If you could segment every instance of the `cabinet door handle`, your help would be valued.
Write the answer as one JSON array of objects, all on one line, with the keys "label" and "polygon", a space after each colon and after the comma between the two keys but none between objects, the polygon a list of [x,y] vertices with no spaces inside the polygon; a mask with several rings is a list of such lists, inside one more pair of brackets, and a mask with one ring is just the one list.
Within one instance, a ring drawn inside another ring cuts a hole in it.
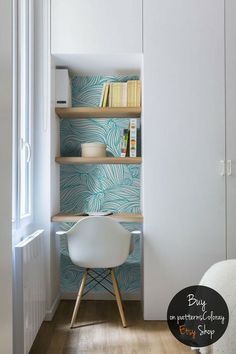
[{"label": "cabinet door handle", "polygon": [[26,141],[25,146],[27,150],[27,163],[29,163],[31,159],[31,147],[30,143],[27,142]]},{"label": "cabinet door handle", "polygon": [[232,160],[227,160],[227,175],[230,176],[232,175]]},{"label": "cabinet door handle", "polygon": [[225,160],[220,160],[219,163],[219,175],[221,176],[225,176]]}]

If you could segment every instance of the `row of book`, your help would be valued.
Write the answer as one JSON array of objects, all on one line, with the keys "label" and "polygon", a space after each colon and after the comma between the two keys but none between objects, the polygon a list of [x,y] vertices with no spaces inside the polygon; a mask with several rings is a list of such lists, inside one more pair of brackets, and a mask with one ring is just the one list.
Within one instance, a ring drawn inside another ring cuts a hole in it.
[{"label": "row of book", "polygon": [[138,155],[138,134],[137,123],[137,119],[133,118],[131,119],[130,120],[129,129],[125,129],[123,130],[123,134],[121,140],[121,157],[137,157]]},{"label": "row of book", "polygon": [[141,107],[141,84],[140,80],[130,80],[126,82],[108,82],[104,84],[100,101],[100,107]]}]

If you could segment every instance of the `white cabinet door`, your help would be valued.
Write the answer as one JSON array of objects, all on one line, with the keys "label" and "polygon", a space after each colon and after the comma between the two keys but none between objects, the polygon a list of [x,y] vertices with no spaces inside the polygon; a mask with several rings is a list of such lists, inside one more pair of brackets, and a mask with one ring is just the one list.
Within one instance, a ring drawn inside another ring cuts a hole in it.
[{"label": "white cabinet door", "polygon": [[135,53],[142,52],[142,0],[52,0],[51,14],[52,26],[52,54],[82,53],[128,53],[133,52]]},{"label": "white cabinet door", "polygon": [[168,305],[173,296],[184,287],[197,284],[203,274],[213,263],[226,258],[225,239],[225,179],[220,161],[225,159],[225,129],[224,52],[224,0],[144,0],[144,313],[145,319],[165,319]]},{"label": "white cabinet door", "polygon": [[228,164],[227,189],[227,258],[236,258],[236,67],[235,69],[236,61],[236,24],[235,20],[236,14],[236,4],[235,0],[226,0],[226,123],[227,131],[226,135],[227,139],[227,143],[226,148]]}]

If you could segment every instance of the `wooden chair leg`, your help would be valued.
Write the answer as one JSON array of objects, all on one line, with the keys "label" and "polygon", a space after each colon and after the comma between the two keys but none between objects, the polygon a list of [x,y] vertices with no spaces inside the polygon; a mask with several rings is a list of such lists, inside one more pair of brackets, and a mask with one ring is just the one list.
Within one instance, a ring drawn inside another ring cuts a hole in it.
[{"label": "wooden chair leg", "polygon": [[126,326],[126,322],[124,313],[123,309],[121,296],[120,293],[119,288],[115,274],[114,269],[111,269],[111,273],[112,281],[115,293],[116,300],[120,315],[123,327],[125,328]]},{"label": "wooden chair leg", "polygon": [[70,328],[72,328],[76,319],[77,313],[79,308],[83,293],[84,288],[86,284],[87,275],[88,271],[88,269],[86,269],[83,276],[80,287],[77,297],[75,306],[73,312],[72,318],[70,326]]}]

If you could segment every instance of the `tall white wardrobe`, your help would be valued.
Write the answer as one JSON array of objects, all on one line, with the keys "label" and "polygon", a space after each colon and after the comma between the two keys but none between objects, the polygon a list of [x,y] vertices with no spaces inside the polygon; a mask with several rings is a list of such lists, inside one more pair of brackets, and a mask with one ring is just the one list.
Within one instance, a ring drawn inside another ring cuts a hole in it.
[{"label": "tall white wardrobe", "polygon": [[236,5],[234,0],[160,0],[152,1],[144,0],[143,15],[144,88],[143,92],[144,128],[144,245],[144,319],[166,319],[166,311],[171,298],[184,287],[197,284],[205,271],[216,262],[236,256],[236,179],[235,175],[236,147],[236,28],[235,23]]},{"label": "tall white wardrobe", "polygon": [[143,168],[142,178],[144,226],[143,241],[143,295],[145,319],[165,319],[168,305],[173,296],[184,287],[197,284],[206,270],[216,262],[236,256],[235,218],[236,214],[236,44],[236,0],[51,0],[52,34],[52,54],[61,58],[61,65],[69,65],[68,60],[75,61],[77,53],[83,53],[78,58],[78,65],[87,64],[90,54],[95,54],[94,58],[104,58],[96,54],[108,55],[106,64],[112,60],[116,61],[117,68],[131,57],[135,59],[135,53],[142,56],[143,62],[142,66],[143,96],[142,108]]}]

